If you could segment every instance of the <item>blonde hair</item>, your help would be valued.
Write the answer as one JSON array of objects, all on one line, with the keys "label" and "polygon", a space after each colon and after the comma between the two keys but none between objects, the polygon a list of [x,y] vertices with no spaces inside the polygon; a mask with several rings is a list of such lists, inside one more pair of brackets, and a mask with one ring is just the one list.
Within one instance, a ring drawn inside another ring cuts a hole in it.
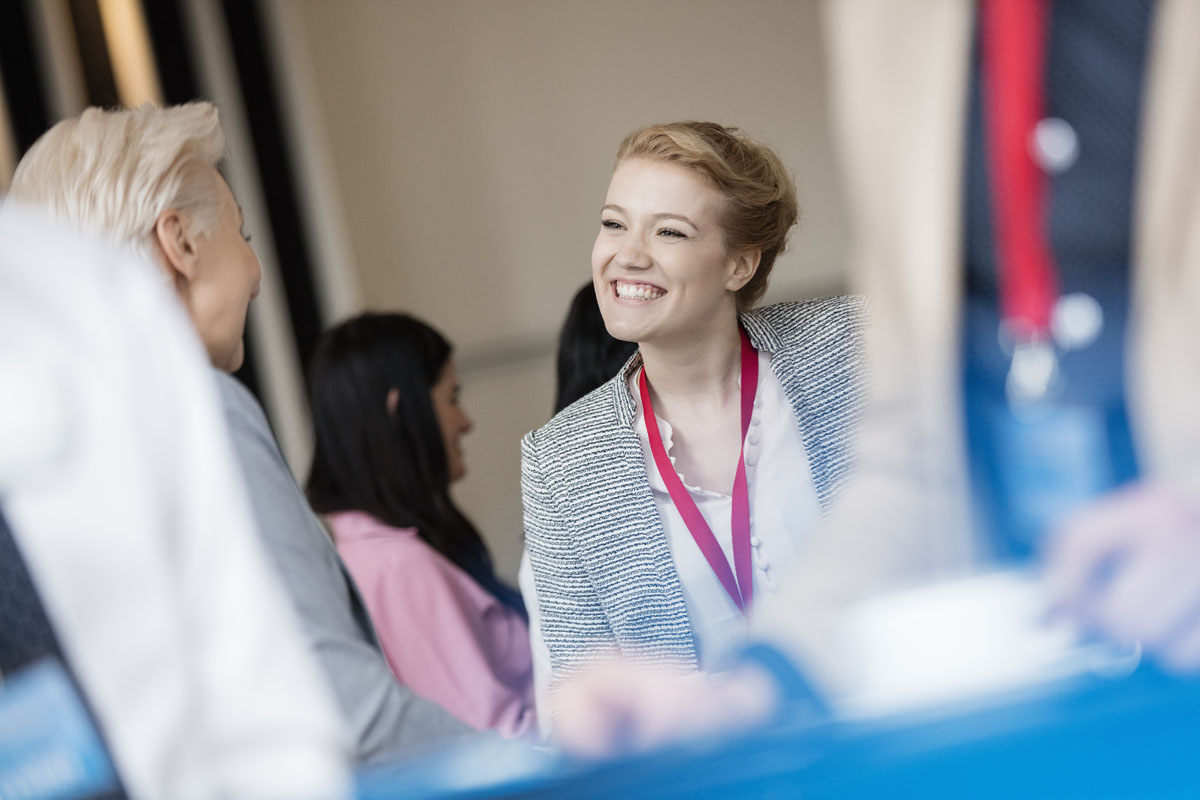
[{"label": "blonde hair", "polygon": [[182,212],[193,234],[205,236],[212,232],[220,215],[221,198],[209,168],[215,168],[223,155],[225,142],[216,107],[204,101],[158,109],[148,104],[132,110],[86,109],[80,116],[59,122],[36,141],[17,166],[8,197],[42,207],[54,217],[150,254],[155,220],[169,208]]},{"label": "blonde hair", "polygon": [[617,164],[629,158],[642,158],[674,164],[696,173],[724,195],[728,203],[723,226],[726,246],[732,252],[762,251],[756,275],[736,293],[740,310],[751,308],[764,294],[775,259],[786,249],[789,232],[798,220],[799,210],[794,182],[778,156],[769,148],[743,134],[739,129],[708,122],[685,121],[651,126],[635,131],[625,138],[618,151]]}]

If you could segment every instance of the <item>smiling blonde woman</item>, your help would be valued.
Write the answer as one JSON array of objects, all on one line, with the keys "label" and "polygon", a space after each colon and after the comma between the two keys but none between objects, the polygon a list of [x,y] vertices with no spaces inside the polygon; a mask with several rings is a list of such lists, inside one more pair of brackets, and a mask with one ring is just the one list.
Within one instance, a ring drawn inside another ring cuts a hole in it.
[{"label": "smiling blonde woman", "polygon": [[613,337],[637,343],[639,350],[615,378],[567,408],[523,440],[523,494],[527,548],[522,585],[532,620],[538,685],[544,687],[601,655],[615,655],[689,670],[722,671],[741,643],[755,596],[776,592],[806,535],[820,524],[849,471],[851,441],[864,399],[862,345],[865,309],[859,298],[839,297],[753,309],[799,215],[793,182],[774,152],[734,129],[711,123],[685,122],[647,127],[626,137],[619,150],[592,256],[593,283],[606,326]]}]

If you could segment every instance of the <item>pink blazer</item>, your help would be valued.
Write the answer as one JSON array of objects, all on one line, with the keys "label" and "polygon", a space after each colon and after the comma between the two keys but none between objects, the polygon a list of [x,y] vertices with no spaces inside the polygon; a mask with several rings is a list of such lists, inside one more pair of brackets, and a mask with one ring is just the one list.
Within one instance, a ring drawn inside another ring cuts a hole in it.
[{"label": "pink blazer", "polygon": [[477,729],[492,729],[512,738],[536,730],[529,631],[525,620],[507,608],[463,571],[419,538],[415,529],[391,528],[367,513],[354,511],[331,514],[328,519],[338,551],[356,583],[375,626],[384,654],[399,681]]}]

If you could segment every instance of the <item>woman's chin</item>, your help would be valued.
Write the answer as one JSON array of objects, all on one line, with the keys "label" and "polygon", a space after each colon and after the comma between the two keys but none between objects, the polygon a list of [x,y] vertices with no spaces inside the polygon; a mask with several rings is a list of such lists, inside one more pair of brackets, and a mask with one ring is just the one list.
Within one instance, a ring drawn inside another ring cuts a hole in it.
[{"label": "woman's chin", "polygon": [[605,317],[605,327],[613,338],[623,341],[637,343],[644,341],[650,327],[646,324],[648,320],[635,318],[640,315],[625,313],[618,311]]}]

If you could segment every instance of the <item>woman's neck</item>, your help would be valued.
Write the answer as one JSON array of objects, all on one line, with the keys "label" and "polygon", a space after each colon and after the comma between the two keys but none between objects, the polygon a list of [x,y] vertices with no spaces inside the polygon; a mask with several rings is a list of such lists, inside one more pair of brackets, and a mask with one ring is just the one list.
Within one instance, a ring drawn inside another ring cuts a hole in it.
[{"label": "woman's neck", "polygon": [[718,412],[731,403],[741,402],[737,383],[740,375],[741,343],[737,319],[735,314],[703,335],[669,343],[644,343],[640,345],[645,372],[651,387],[651,398],[656,412],[668,420],[672,419],[673,411],[699,411]]}]

